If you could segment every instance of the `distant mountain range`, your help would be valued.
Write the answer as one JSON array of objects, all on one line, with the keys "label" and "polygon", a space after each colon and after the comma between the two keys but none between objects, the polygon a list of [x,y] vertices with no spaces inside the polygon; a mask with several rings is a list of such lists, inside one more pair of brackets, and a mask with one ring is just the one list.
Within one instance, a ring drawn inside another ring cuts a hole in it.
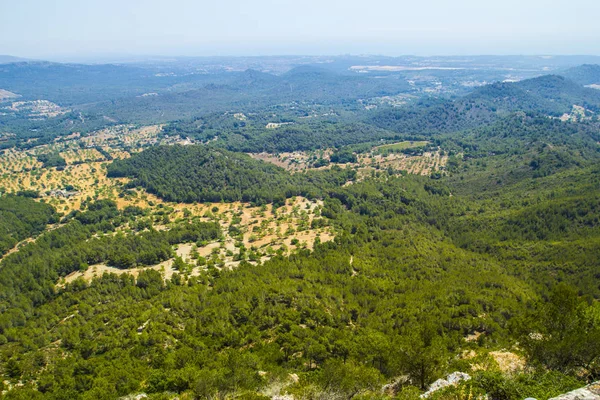
[{"label": "distant mountain range", "polygon": [[[368,116],[368,122],[383,128],[405,133],[450,132],[492,122],[498,118],[516,111],[533,112],[557,117],[572,111],[573,105],[578,105],[595,112],[600,112],[600,90],[583,87],[600,83],[600,65],[586,64],[570,68],[567,62],[571,58],[547,59],[553,74],[508,83],[507,73],[512,76],[513,70],[501,72],[503,63],[512,62],[517,70],[533,63],[538,69],[547,58],[473,57],[471,66],[493,63],[496,72],[486,75],[473,68],[408,73],[391,71],[358,73],[349,71],[347,66],[353,64],[372,65],[378,57],[332,57],[331,63],[312,60],[313,64],[300,64],[281,74],[270,74],[260,68],[243,71],[228,69],[216,59],[209,60],[215,68],[209,71],[189,65],[185,68],[161,69],[140,64],[69,64],[35,61],[9,56],[0,56],[0,87],[3,91],[19,95],[22,100],[47,100],[77,112],[82,111],[89,114],[87,121],[92,119],[133,123],[161,123],[236,109],[250,110],[266,106],[299,102],[324,104],[345,103],[358,107],[357,100],[409,95],[416,99],[410,106],[398,108],[379,107]],[[380,57],[383,66],[402,62],[417,65],[467,65],[468,60]],[[251,60],[233,59],[234,65],[253,62],[259,66],[262,57]],[[344,61],[347,67],[331,67]],[[14,130],[14,121],[4,122]],[[273,58],[265,58],[264,62],[275,62]],[[534,68],[529,76],[538,75]]]},{"label": "distant mountain range", "polygon": [[0,55],[0,64],[13,63],[17,62],[21,62],[32,61],[29,59],[18,57],[7,55]]}]

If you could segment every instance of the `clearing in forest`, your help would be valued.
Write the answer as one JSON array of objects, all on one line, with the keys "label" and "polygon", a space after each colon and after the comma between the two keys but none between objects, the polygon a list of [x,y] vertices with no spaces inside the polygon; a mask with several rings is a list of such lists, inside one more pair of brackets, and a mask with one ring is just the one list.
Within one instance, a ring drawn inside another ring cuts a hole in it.
[{"label": "clearing in forest", "polygon": [[388,144],[377,146],[372,149],[375,151],[398,151],[413,148],[424,147],[430,143],[426,141],[403,141],[401,142]]},{"label": "clearing in forest", "polygon": [[[427,175],[444,170],[448,159],[444,152],[439,149],[424,151],[420,150],[431,143],[424,141],[404,141],[396,143],[382,145],[373,147],[370,151],[356,154],[356,162],[340,164],[330,163],[331,156],[335,153],[335,149],[327,149],[308,152],[298,151],[294,152],[270,153],[248,153],[252,157],[279,166],[291,172],[302,172],[310,170],[331,168],[335,164],[343,168],[348,167],[357,169],[359,177],[362,178],[378,171],[383,171],[421,175]],[[417,150],[412,154],[406,154],[402,151],[413,148]],[[319,163],[320,159],[326,163]]]},{"label": "clearing in forest", "polygon": [[[152,223],[153,229],[164,230],[187,219],[199,220],[207,222],[218,222],[224,235],[221,239],[199,246],[195,243],[184,243],[172,246],[176,255],[190,266],[190,270],[185,272],[185,276],[196,276],[206,269],[206,261],[210,262],[218,269],[229,269],[237,267],[243,260],[255,265],[266,261],[276,255],[287,255],[296,250],[313,248],[316,241],[325,242],[334,239],[334,230],[325,222],[313,225],[314,220],[321,219],[322,201],[314,201],[301,197],[295,197],[287,200],[285,205],[276,209],[271,206],[254,207],[246,203],[214,203],[194,204],[166,203],[156,199],[144,202],[151,210],[135,222],[146,220]],[[176,273],[183,273],[174,267],[175,258],[171,258],[156,265],[127,269],[120,269],[103,264],[91,265],[84,271],[76,271],[61,279],[56,286],[61,287],[79,278],[90,280],[105,273],[130,274],[137,276],[141,270],[151,269],[161,272],[167,281]],[[140,203],[130,199],[126,202],[120,202],[120,206]],[[131,232],[130,226],[122,226],[118,231]],[[144,193],[139,193],[140,197],[148,196]]]}]

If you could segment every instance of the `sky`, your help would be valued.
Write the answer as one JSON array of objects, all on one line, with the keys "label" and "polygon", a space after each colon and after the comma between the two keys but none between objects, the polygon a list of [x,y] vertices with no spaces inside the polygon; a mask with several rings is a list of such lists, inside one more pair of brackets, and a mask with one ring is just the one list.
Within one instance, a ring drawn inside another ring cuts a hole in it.
[{"label": "sky", "polygon": [[600,0],[277,0],[0,0],[0,54],[42,59],[67,60],[123,55],[205,56],[244,55],[300,55],[377,54],[394,56],[405,55],[546,54],[573,54],[600,55]]}]

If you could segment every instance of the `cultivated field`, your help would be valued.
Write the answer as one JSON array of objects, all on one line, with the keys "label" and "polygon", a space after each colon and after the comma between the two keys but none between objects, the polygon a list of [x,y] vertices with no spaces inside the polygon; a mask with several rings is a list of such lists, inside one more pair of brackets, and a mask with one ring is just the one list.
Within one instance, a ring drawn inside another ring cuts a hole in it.
[{"label": "cultivated field", "polygon": [[[39,192],[41,201],[51,204],[64,215],[83,208],[83,203],[91,200],[112,199],[121,210],[128,206],[137,206],[145,210],[144,216],[137,216],[135,222],[118,227],[118,231],[133,232],[132,224],[144,223],[158,230],[163,230],[189,219],[219,222],[224,236],[219,240],[200,247],[193,243],[180,244],[174,248],[176,254],[192,267],[187,276],[198,275],[206,266],[197,266],[197,256],[203,257],[218,269],[234,268],[243,260],[256,265],[277,254],[286,255],[299,249],[312,249],[316,240],[323,242],[333,240],[334,232],[325,222],[312,227],[313,220],[321,218],[322,202],[298,197],[287,200],[285,206],[275,209],[270,206],[254,207],[244,203],[201,203],[189,204],[166,202],[142,190],[134,189],[124,190],[124,186],[129,180],[125,178],[109,179],[106,175],[107,166],[112,162],[109,158],[125,158],[149,145],[183,143],[180,139],[159,137],[160,125],[140,128],[121,126],[100,131],[85,137],[75,134],[50,144],[24,151],[6,150],[0,154],[0,190],[9,194],[29,189]],[[129,270],[122,270],[102,264],[91,266],[83,272],[75,272],[58,282],[59,287],[80,277],[88,280],[105,272],[138,274],[143,269],[151,268],[162,272],[165,279],[169,279],[176,271],[173,267],[174,258],[158,264]],[[37,155],[56,152],[65,159],[67,165],[63,168],[45,168],[37,159]],[[19,246],[33,239],[29,239],[14,248],[12,252],[18,251]]]},{"label": "cultivated field", "polygon": [[413,148],[417,148],[426,146],[430,142],[424,141],[402,141],[404,142],[393,143],[374,147],[373,150],[374,152],[397,151]]},{"label": "cultivated field", "polygon": [[[169,229],[171,225],[184,219],[197,219],[208,222],[215,221],[219,223],[224,234],[221,239],[199,247],[194,243],[185,243],[174,246],[176,254],[191,267],[186,276],[196,276],[206,268],[205,264],[199,265],[198,256],[211,262],[218,270],[235,268],[243,260],[255,265],[264,262],[277,254],[286,255],[300,249],[313,249],[316,240],[324,242],[334,239],[334,233],[331,227],[323,226],[316,228],[311,227],[313,219],[322,219],[320,213],[323,202],[310,200],[300,197],[289,199],[284,206],[273,211],[272,206],[254,207],[240,202],[228,203],[185,204],[163,202],[144,193],[136,192],[136,196],[130,196],[128,200],[121,199],[118,203],[120,207],[127,205],[145,205],[151,211],[149,215],[140,218],[154,221],[153,228],[160,230]],[[90,266],[87,270],[73,272],[58,283],[59,287],[80,278],[89,280],[106,272],[121,274],[128,273],[137,276],[143,269],[153,269],[162,273],[165,279],[170,279],[177,271],[174,267],[174,258],[159,264],[124,270],[101,264]],[[128,230],[128,225],[119,230]]]},{"label": "cultivated field", "polygon": [[[408,149],[418,149],[428,145],[426,141],[405,141],[401,142],[376,146],[367,152],[357,154],[357,163],[336,164],[343,168],[348,167],[357,169],[359,177],[368,176],[379,170],[384,170],[396,173],[405,173],[421,175],[427,175],[444,170],[448,157],[439,150],[416,152],[412,154],[405,154],[401,151]],[[301,172],[309,170],[331,168],[332,164],[315,168],[314,163],[320,159],[329,161],[334,149],[328,149],[310,152],[284,152],[276,154],[268,153],[255,153],[250,155],[254,158],[274,164],[292,172]]]}]

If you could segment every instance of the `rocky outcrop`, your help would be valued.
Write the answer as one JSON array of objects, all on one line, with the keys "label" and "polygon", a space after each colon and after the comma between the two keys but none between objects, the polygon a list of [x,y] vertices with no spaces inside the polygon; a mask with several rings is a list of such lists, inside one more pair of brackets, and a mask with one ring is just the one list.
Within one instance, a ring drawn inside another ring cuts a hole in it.
[{"label": "rocky outcrop", "polygon": [[122,397],[119,398],[119,400],[143,400],[148,398],[148,395],[145,393],[140,393],[138,394],[132,394]]},{"label": "rocky outcrop", "polygon": [[455,372],[450,374],[444,379],[439,379],[430,385],[429,390],[420,396],[422,398],[427,398],[436,391],[437,391],[446,387],[456,385],[462,381],[470,380],[472,378],[468,374],[461,372]]},{"label": "rocky outcrop", "polygon": [[548,400],[600,400],[600,380],[587,386],[567,393],[554,398]]},{"label": "rocky outcrop", "polygon": [[382,392],[387,395],[392,396],[400,392],[405,385],[409,384],[410,380],[409,376],[405,375],[395,378],[391,383],[385,384],[382,388]]}]

